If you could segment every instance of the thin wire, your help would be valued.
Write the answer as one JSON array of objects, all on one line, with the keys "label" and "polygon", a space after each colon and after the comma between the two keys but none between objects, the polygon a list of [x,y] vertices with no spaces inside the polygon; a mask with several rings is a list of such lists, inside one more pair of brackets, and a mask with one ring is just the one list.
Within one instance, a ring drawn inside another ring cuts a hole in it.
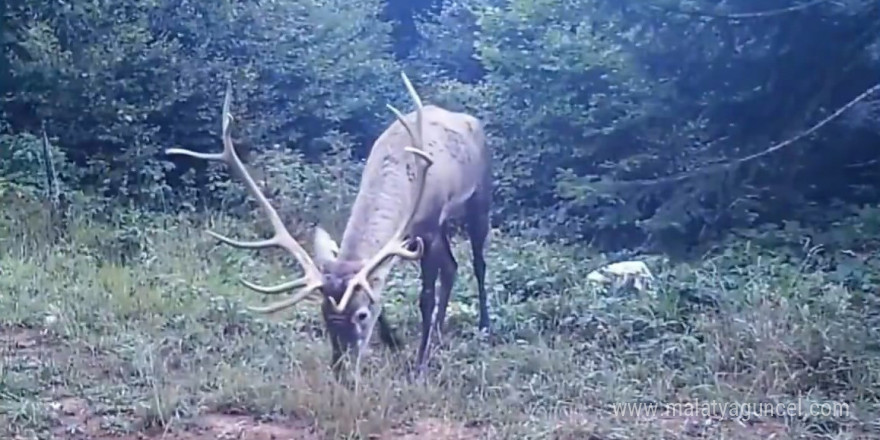
[{"label": "thin wire", "polygon": [[765,150],[728,162],[704,167],[678,174],[655,179],[620,181],[601,185],[606,188],[649,185],[682,181],[697,175],[715,172],[735,167],[744,163],[766,156],[782,149],[814,133],[844,113],[858,103],[876,92],[880,91],[880,83],[877,83],[853,99],[843,106],[808,129],[788,139],[773,145]]},{"label": "thin wire", "polygon": [[699,17],[719,19],[727,19],[731,20],[742,19],[763,18],[772,17],[803,10],[822,3],[830,2],[832,0],[814,0],[805,3],[784,8],[762,11],[741,13],[721,14],[699,11],[689,11],[657,5],[650,5],[650,7],[661,10],[666,12]]}]

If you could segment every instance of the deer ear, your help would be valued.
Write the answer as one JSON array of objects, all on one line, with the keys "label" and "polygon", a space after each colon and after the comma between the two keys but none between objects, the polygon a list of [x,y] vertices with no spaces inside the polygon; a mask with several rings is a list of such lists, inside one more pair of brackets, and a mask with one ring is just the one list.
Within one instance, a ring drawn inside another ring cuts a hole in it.
[{"label": "deer ear", "polygon": [[319,226],[315,230],[313,245],[316,263],[321,266],[327,262],[335,260],[338,256],[339,250],[338,244],[333,239],[328,232]]}]

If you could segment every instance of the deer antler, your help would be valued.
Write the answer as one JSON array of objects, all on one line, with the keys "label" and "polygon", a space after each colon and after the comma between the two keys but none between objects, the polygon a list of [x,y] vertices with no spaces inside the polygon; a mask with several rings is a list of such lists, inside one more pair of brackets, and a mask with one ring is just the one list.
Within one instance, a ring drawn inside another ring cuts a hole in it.
[{"label": "deer antler", "polygon": [[319,270],[307,253],[291,235],[282,222],[279,216],[248,172],[235,152],[230,133],[230,123],[233,118],[230,112],[232,85],[228,81],[222,112],[222,131],[223,151],[219,153],[201,153],[179,148],[166,149],[166,154],[179,154],[211,161],[224,161],[243,181],[248,191],[256,200],[270,221],[274,231],[273,237],[266,240],[247,242],[232,239],[209,230],[209,234],[218,240],[234,247],[250,249],[268,248],[273,246],[282,248],[289,252],[304,269],[304,277],[274,286],[263,287],[243,279],[239,281],[245,286],[255,291],[267,294],[276,294],[296,289],[301,289],[291,298],[262,307],[247,307],[254,312],[271,313],[293,306],[312,295],[323,286],[323,278]]},{"label": "deer antler", "polygon": [[[342,297],[338,304],[331,296],[329,299],[336,310],[341,313],[347,305],[356,288],[361,287],[373,302],[378,302],[379,298],[375,294],[369,284],[369,276],[390,257],[395,256],[414,260],[420,258],[424,250],[424,245],[420,237],[406,237],[407,233],[416,214],[425,189],[425,182],[428,169],[433,165],[433,161],[424,150],[423,137],[423,106],[420,98],[405,73],[401,72],[402,78],[408,91],[416,106],[416,131],[409,125],[401,112],[390,104],[386,105],[396,116],[408,133],[413,143],[413,147],[407,147],[406,151],[415,155],[418,163],[418,157],[424,160],[423,166],[417,166],[415,182],[415,194],[410,213],[406,221],[402,222],[386,245],[381,248],[350,280]],[[414,250],[408,249],[412,243],[416,245]]]}]

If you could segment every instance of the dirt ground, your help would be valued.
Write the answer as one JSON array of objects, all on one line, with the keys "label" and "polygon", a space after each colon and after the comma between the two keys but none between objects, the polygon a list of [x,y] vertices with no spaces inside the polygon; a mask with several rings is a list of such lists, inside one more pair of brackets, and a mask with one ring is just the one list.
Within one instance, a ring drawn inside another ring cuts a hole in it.
[{"label": "dirt ground", "polygon": [[[292,419],[281,422],[264,422],[251,415],[211,413],[201,415],[184,423],[171,423],[164,429],[151,429],[133,434],[117,434],[102,426],[101,418],[83,397],[65,396],[50,402],[47,406],[53,413],[52,418],[57,421],[51,431],[54,438],[77,440],[159,440],[317,440],[325,438],[310,421]],[[728,420],[676,417],[677,418],[632,421],[660,438],[673,439],[710,438],[746,440],[790,438],[786,425],[780,421],[755,421],[746,423]],[[501,438],[487,426],[471,427],[462,423],[434,418],[424,418],[412,423],[394,427],[379,435],[370,436],[370,440],[415,440],[424,438],[440,440],[464,440]],[[0,328],[0,353],[4,357],[26,357],[49,352],[59,357],[65,356],[63,345],[56,344],[47,333],[34,330],[17,328]],[[622,438],[610,432],[606,435],[597,435],[609,415],[597,414],[573,414],[562,420],[554,427],[548,427],[548,438],[562,440],[598,440]]]},{"label": "dirt ground", "polygon": [[[66,431],[62,426],[54,431],[55,438],[109,440],[209,440],[318,440],[323,438],[308,423],[292,421],[284,423],[257,422],[252,416],[219,414],[204,415],[185,427],[171,427],[167,430],[141,433],[134,435],[116,435],[104,432],[97,418],[93,417],[82,399],[68,398],[57,403],[63,426],[76,428],[72,431]],[[712,420],[678,419],[657,420],[659,429],[670,439],[723,438],[748,440],[789,438],[785,426],[779,423],[760,422],[751,424],[719,424]],[[453,440],[473,440],[493,437],[488,433],[478,428],[467,427],[449,421],[427,418],[408,426],[395,428],[380,436],[373,436],[370,440],[415,440],[422,439]],[[573,433],[569,435],[557,435],[550,437],[562,440],[585,440]],[[602,440],[604,437],[590,436],[588,440]],[[585,421],[570,421],[576,425]]]},{"label": "dirt ground", "polygon": [[[98,418],[93,416],[82,399],[68,398],[58,402],[58,410],[63,426],[53,431],[56,438],[107,440],[145,440],[150,439],[183,440],[318,440],[322,438],[308,423],[292,421],[284,423],[270,423],[256,421],[252,416],[219,414],[208,414],[199,417],[194,423],[161,431],[157,430],[133,435],[118,435],[107,433],[102,429]],[[376,440],[415,440],[424,438],[454,440],[467,440],[481,438],[478,430],[455,425],[441,420],[423,419],[412,426],[396,428],[381,436],[372,437]],[[68,431],[63,427],[75,427]]]},{"label": "dirt ground", "polygon": [[[111,432],[102,426],[100,415],[90,408],[87,400],[79,397],[61,397],[47,405],[51,410],[53,418],[60,422],[51,432],[55,438],[77,440],[150,440],[154,439],[175,440],[315,440],[323,438],[309,422],[293,420],[285,422],[260,422],[255,416],[212,413],[199,416],[196,420],[162,430],[150,430],[133,434],[123,435]],[[479,429],[466,427],[453,422],[427,418],[409,425],[397,427],[380,436],[370,437],[375,440],[414,440],[424,438],[454,440],[470,440],[484,437]],[[0,328],[0,354],[4,357],[28,357],[49,352],[61,357],[65,356],[63,346],[58,345],[47,333],[30,329],[14,328]]]}]

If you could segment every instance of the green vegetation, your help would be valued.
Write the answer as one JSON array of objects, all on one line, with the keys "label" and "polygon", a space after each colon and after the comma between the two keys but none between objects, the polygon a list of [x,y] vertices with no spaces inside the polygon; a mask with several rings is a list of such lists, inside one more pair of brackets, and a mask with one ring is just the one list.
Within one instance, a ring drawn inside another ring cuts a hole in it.
[{"label": "green vegetation", "polygon": [[[439,351],[426,386],[406,380],[417,339],[416,271],[403,265],[392,278],[387,311],[407,342],[405,355],[393,356],[378,344],[368,357],[363,385],[357,396],[334,381],[317,311],[311,304],[270,319],[244,312],[243,305],[261,300],[236,285],[237,275],[246,272],[253,278],[280,279],[290,271],[271,251],[253,255],[216,244],[202,231],[208,222],[217,230],[252,235],[252,224],[220,215],[197,221],[178,216],[150,214],[106,224],[80,212],[71,216],[66,240],[50,241],[40,211],[24,202],[13,204],[8,193],[6,203],[17,211],[2,222],[3,245],[0,305],[4,356],[0,376],[3,425],[22,438],[73,438],[65,435],[158,434],[212,425],[202,438],[214,438],[238,420],[262,420],[262,430],[295,433],[292,438],[362,438],[408,432],[434,433],[432,438],[665,438],[765,438],[771,431],[787,437],[861,438],[876,429],[880,368],[876,288],[880,287],[880,259],[854,244],[877,245],[860,241],[866,233],[879,238],[877,210],[869,211],[821,239],[829,248],[820,251],[784,241],[798,235],[795,227],[748,242],[729,242],[697,264],[674,264],[659,256],[647,259],[658,277],[654,291],[614,291],[586,282],[587,272],[605,261],[580,249],[553,246],[496,232],[489,254],[495,334],[490,341],[477,337],[474,280],[464,269],[450,313],[450,334]],[[613,414],[614,402],[796,402],[800,400],[848,405],[846,415],[784,419],[752,414],[748,422],[691,417],[637,418]],[[467,261],[466,243],[456,249],[459,261]],[[841,260],[836,271],[824,270],[832,258]],[[253,423],[239,427],[257,436]]]},{"label": "green vegetation", "polygon": [[[880,70],[880,4],[875,1],[817,2],[795,7],[788,1],[749,2],[576,0],[572,1],[458,0],[441,1],[307,0],[220,2],[101,0],[50,2],[26,1],[4,3],[0,169],[0,436],[7,438],[383,438],[491,439],[854,438],[880,438],[880,166],[880,94],[871,93],[822,129],[788,147],[765,153],[775,144],[794,137],[875,84]],[[362,158],[392,117],[384,105],[411,108],[398,78],[404,69],[425,101],[472,112],[485,120],[495,154],[496,202],[487,258],[493,333],[488,339],[476,334],[476,298],[467,245],[455,239],[460,269],[446,334],[424,385],[407,380],[418,340],[417,269],[403,264],[393,272],[385,311],[407,344],[399,355],[377,345],[365,359],[364,379],[357,393],[334,382],[317,306],[308,304],[271,318],[247,313],[243,306],[266,300],[238,286],[240,273],[256,281],[290,279],[292,263],[279,252],[248,252],[217,245],[203,231],[207,227],[242,238],[263,237],[270,229],[223,167],[161,155],[169,146],[219,151],[220,102],[226,78],[235,84],[235,143],[293,233],[305,239],[318,222],[338,236],[359,181]],[[650,417],[614,414],[614,403],[802,403],[802,417],[759,414],[722,420],[700,414]],[[593,268],[630,257],[646,261],[657,279],[648,291],[600,286],[586,280]],[[808,402],[845,404],[845,414],[810,416]],[[45,125],[54,174],[47,177],[41,128]]]}]

